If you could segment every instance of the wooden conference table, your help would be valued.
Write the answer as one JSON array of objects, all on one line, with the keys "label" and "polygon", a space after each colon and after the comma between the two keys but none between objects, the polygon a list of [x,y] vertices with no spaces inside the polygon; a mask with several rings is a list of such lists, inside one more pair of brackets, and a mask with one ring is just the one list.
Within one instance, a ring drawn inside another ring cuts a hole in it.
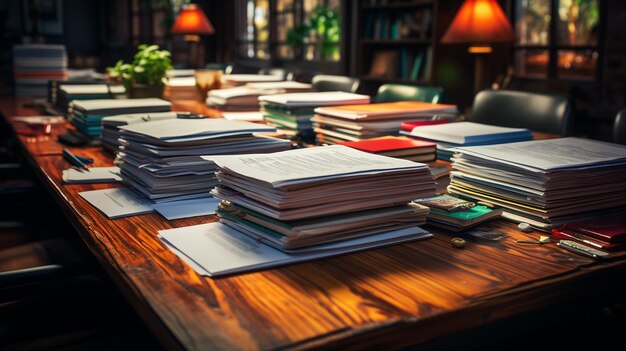
[{"label": "wooden conference table", "polygon": [[[67,126],[58,126],[49,137],[20,137],[22,149],[36,172],[78,231],[85,243],[152,331],[167,348],[236,350],[271,349],[395,349],[453,336],[459,332],[562,303],[566,303],[624,288],[623,274],[626,269],[625,253],[618,253],[601,262],[568,252],[553,245],[524,245],[516,243],[516,239],[538,238],[539,233],[524,234],[512,223],[498,220],[485,226],[507,233],[509,237],[499,242],[470,241],[465,249],[451,247],[450,237],[432,230],[436,235],[431,239],[301,264],[215,279],[199,276],[156,239],[158,230],[217,221],[215,215],[168,221],[156,213],[110,220],[79,196],[78,192],[113,187],[120,185],[61,185],[61,171],[71,166],[61,157],[62,146],[56,142],[56,135],[64,132]],[[36,111],[23,107],[22,101],[6,98],[0,100],[0,113],[12,123],[11,116],[36,115]],[[95,146],[69,150],[94,159],[94,166],[110,166],[113,158]],[[174,104],[176,109],[208,113],[213,112],[192,102]]]}]

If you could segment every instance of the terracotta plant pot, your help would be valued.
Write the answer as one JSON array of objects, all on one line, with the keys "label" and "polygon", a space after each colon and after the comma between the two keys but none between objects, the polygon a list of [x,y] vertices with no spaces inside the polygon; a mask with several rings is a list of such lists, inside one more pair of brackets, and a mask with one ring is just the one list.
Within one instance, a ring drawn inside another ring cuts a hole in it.
[{"label": "terracotta plant pot", "polygon": [[132,84],[128,92],[129,98],[152,98],[150,97],[163,98],[163,93],[164,85],[152,85],[136,84]]}]

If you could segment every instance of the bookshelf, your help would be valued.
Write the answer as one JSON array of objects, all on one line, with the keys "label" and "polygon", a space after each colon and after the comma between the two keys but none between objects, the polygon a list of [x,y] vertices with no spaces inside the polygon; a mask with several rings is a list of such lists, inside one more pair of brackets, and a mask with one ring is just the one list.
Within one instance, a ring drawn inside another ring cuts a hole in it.
[{"label": "bookshelf", "polygon": [[432,81],[432,73],[433,51],[435,44],[434,33],[437,1],[433,0],[358,0],[354,3],[356,19],[353,54],[356,59],[355,71],[350,72],[361,79],[367,90],[373,90],[383,83],[390,83],[430,85]]}]

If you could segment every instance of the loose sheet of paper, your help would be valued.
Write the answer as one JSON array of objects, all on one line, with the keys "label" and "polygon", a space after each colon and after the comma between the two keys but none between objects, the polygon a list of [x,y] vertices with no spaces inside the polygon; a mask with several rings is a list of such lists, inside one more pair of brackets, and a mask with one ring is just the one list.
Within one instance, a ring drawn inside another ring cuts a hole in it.
[{"label": "loose sheet of paper", "polygon": [[106,215],[109,219],[113,219],[130,216],[149,213],[153,211],[153,203],[149,200],[139,195],[127,188],[114,188],[110,189],[87,191],[78,194]]},{"label": "loose sheet of paper", "polygon": [[72,168],[63,170],[62,175],[62,179],[64,183],[73,184],[82,184],[105,183],[121,182],[120,169],[117,167],[90,167],[89,171],[79,170]]},{"label": "loose sheet of paper", "polygon": [[158,212],[168,220],[215,214],[215,213],[220,202],[221,201],[212,197],[186,200],[169,202],[159,203],[154,205],[154,210]]}]

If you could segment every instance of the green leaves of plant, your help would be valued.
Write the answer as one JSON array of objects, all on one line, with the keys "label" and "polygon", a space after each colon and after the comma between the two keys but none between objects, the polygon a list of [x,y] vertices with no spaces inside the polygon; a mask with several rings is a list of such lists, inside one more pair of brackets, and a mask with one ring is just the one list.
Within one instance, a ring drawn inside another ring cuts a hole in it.
[{"label": "green leaves of plant", "polygon": [[171,55],[167,50],[159,50],[159,45],[151,45],[143,44],[138,46],[139,51],[135,54],[133,62],[129,64],[125,63],[120,59],[115,66],[106,68],[112,78],[123,80],[124,85],[128,88],[133,84],[158,85],[163,84],[163,79],[167,70],[172,70]]}]

